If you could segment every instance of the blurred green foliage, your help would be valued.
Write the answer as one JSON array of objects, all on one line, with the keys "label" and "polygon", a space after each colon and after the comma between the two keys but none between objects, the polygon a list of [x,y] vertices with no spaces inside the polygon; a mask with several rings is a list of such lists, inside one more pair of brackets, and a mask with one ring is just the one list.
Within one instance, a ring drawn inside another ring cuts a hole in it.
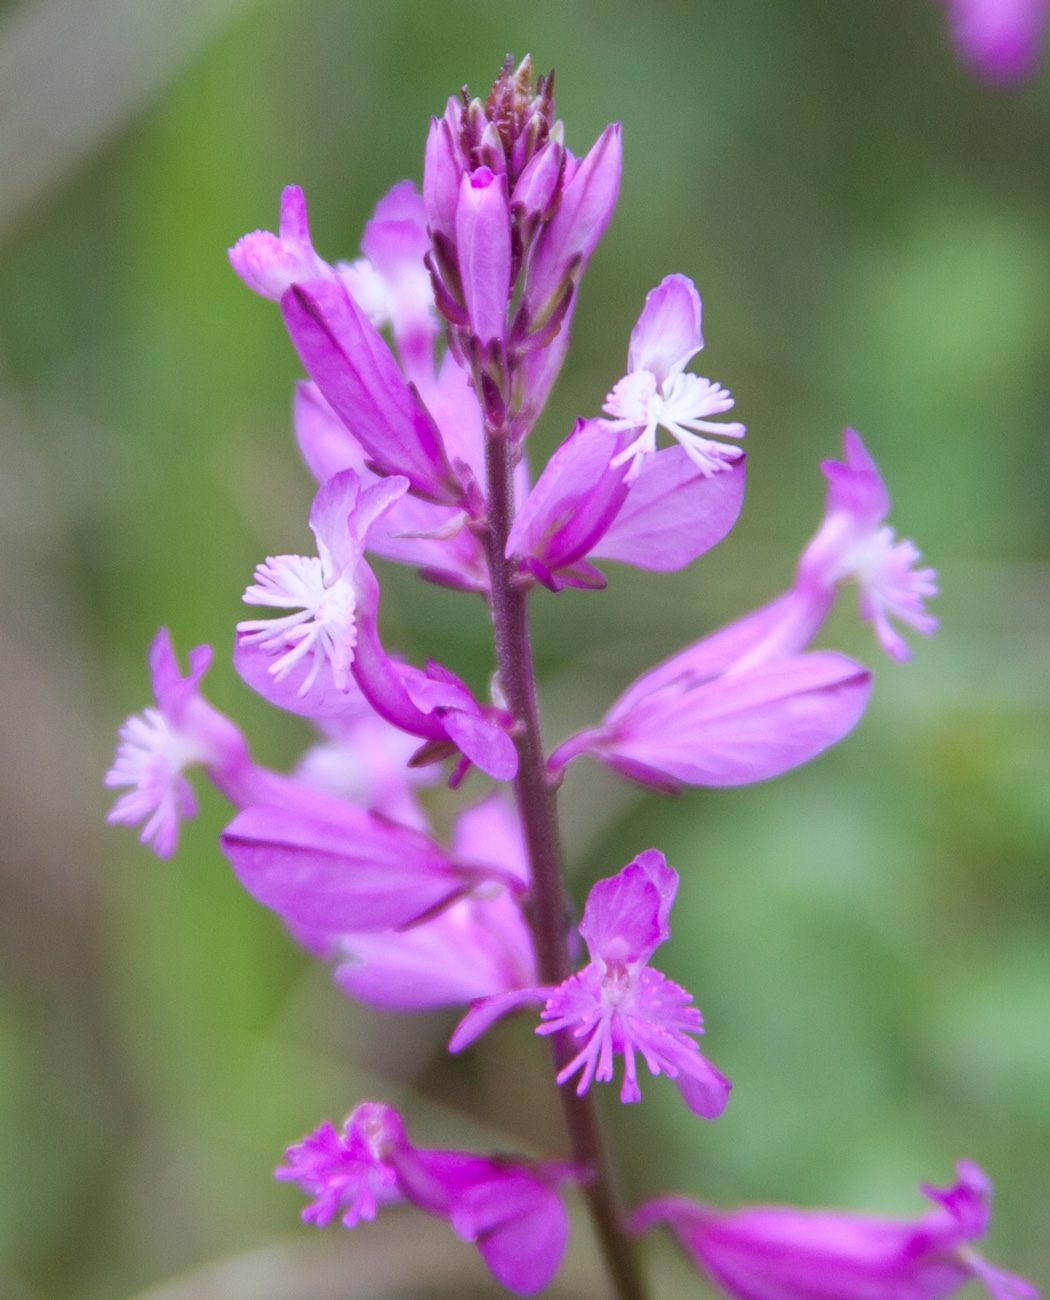
[{"label": "blurred green foliage", "polygon": [[[289,438],[289,389],[299,370],[275,309],[249,294],[227,268],[224,249],[247,229],[272,227],[282,184],[303,184],[321,254],[351,257],[376,197],[405,174],[420,179],[426,120],[462,82],[484,89],[508,49],[555,68],[569,145],[581,152],[609,119],[624,121],[625,167],[620,207],[581,292],[570,358],[534,442],[536,465],[622,373],[627,337],[648,288],[675,269],[696,279],[705,301],[704,371],[732,387],[749,430],[749,497],[736,532],[686,573],[657,578],[614,567],[606,592],[536,596],[535,635],[552,740],[599,712],[637,670],[784,587],[822,506],[818,459],[836,453],[843,423],[860,428],[895,494],[894,522],[942,572],[941,632],[904,667],[888,663],[848,609],[839,610],[824,639],[876,666],[873,704],[854,736],[810,766],[763,787],[642,797],[592,769],[572,773],[562,797],[577,896],[651,842],[663,847],[684,878],[663,968],[695,992],[708,1024],[707,1051],[738,1085],[717,1125],[692,1120],[658,1079],[639,1108],[606,1107],[632,1198],[671,1187],[721,1200],[779,1199],[911,1212],[919,1179],[944,1180],[962,1153],[984,1163],[1001,1191],[989,1254],[1050,1284],[1050,420],[1049,77],[1003,92],[979,86],[952,58],[938,6],[923,0],[750,0],[444,0],[270,0],[244,6],[143,106],[8,228],[0,252],[0,534],[2,779],[0,1061],[0,1294],[28,1300],[123,1297],[185,1269],[295,1233],[299,1196],[269,1177],[283,1144],[372,1093],[400,1097],[430,1139],[484,1142],[482,1124],[538,1151],[551,1143],[552,1100],[527,1071],[543,1059],[524,1021],[499,1027],[486,1050],[452,1063],[442,1053],[448,1019],[385,1018],[348,1004],[233,881],[215,842],[227,811],[208,791],[173,863],[158,863],[123,830],[102,827],[110,731],[149,698],[144,648],[162,621],[182,651],[203,640],[217,645],[209,695],[243,724],[260,759],[289,767],[308,733],[252,697],[227,662],[241,592],[257,559],[304,545],[311,486]],[[492,668],[483,607],[383,568],[387,642],[446,661],[480,687]]]}]

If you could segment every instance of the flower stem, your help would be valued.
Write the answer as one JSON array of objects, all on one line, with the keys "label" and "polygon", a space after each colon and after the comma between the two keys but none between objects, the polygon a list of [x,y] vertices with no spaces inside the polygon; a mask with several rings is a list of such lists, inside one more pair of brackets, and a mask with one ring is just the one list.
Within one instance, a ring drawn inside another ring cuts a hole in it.
[{"label": "flower stem", "polygon": [[[487,430],[486,449],[488,528],[484,537],[492,590],[491,602],[499,680],[513,718],[519,761],[515,792],[530,861],[532,883],[527,914],[536,947],[539,979],[544,984],[559,984],[572,973],[567,942],[570,923],[569,904],[564,884],[555,818],[554,793],[548,781],[542,744],[528,624],[527,591],[515,581],[515,571],[504,555],[513,515],[513,471],[509,431],[507,424]],[[645,1300],[645,1290],[637,1266],[633,1244],[625,1230],[619,1195],[597,1110],[590,1094],[578,1097],[571,1086],[558,1088],[575,1162],[588,1174],[583,1189],[617,1300]],[[557,1070],[575,1054],[566,1033],[553,1036],[554,1062]]]}]

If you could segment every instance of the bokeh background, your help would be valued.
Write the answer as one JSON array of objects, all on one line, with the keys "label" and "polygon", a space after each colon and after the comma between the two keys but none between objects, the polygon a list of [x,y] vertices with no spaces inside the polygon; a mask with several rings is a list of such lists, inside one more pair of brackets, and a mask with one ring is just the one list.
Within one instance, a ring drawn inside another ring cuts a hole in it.
[{"label": "bokeh background", "polygon": [[[102,781],[117,723],[149,700],[145,647],[162,621],[182,651],[204,640],[217,647],[208,693],[244,726],[260,759],[290,767],[309,736],[254,698],[228,665],[240,593],[263,555],[304,548],[311,485],[290,441],[289,396],[299,368],[274,307],[250,294],[228,269],[224,249],[248,229],[274,227],[281,185],[302,183],[322,256],[351,256],[376,197],[406,174],[420,180],[427,119],[463,81],[483,91],[509,49],[558,70],[558,110],[577,153],[613,118],[624,121],[625,169],[619,209],[582,287],[570,358],[534,441],[536,465],[622,373],[628,334],[648,289],[671,270],[694,277],[706,304],[703,372],[732,387],[748,429],[749,495],[735,533],[687,572],[658,578],[611,564],[607,591],[536,596],[534,629],[550,740],[596,716],[636,671],[783,588],[824,499],[817,465],[853,422],[878,458],[894,497],[893,522],[942,572],[941,632],[904,666],[887,661],[845,597],[823,639],[876,667],[873,703],[854,735],[805,769],[757,788],[646,796],[581,763],[562,798],[576,897],[650,843],[663,847],[684,878],[662,967],[696,993],[708,1023],[707,1051],[738,1083],[730,1109],[715,1125],[690,1118],[664,1079],[635,1107],[606,1106],[631,1199],[672,1187],[723,1202],[778,1199],[912,1213],[919,1180],[947,1181],[960,1154],[980,1160],[1000,1189],[988,1254],[1050,1284],[1050,381],[1050,76],[998,91],[958,66],[934,0],[441,0],[24,0],[0,5],[0,384],[0,1295],[11,1300],[240,1300],[473,1294],[485,1275],[444,1226],[397,1212],[353,1235],[298,1226],[299,1194],[270,1177],[284,1144],[370,1095],[400,1101],[420,1141],[549,1149],[559,1121],[527,1023],[506,1023],[463,1061],[444,1057],[450,1017],[382,1017],[347,1002],[233,880],[215,840],[228,811],[208,789],[174,861],[160,864],[126,829],[105,827]],[[491,668],[483,606],[383,567],[386,643],[440,658],[483,688]],[[665,1243],[651,1244],[660,1296],[697,1295],[698,1284]],[[601,1295],[582,1226],[562,1290]],[[450,797],[432,792],[434,819],[447,825]]]}]

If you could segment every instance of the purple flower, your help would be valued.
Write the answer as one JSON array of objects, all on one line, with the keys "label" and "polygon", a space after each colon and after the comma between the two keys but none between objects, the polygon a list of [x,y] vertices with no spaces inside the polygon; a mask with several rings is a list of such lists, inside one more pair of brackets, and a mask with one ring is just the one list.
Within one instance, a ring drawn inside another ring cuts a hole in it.
[{"label": "purple flower", "polygon": [[[495,885],[474,891],[430,920],[406,929],[331,937],[330,943],[344,960],[335,970],[334,980],[348,993],[362,1001],[391,1010],[416,1010],[459,1004],[535,984],[537,979],[533,944],[515,890]],[[458,861],[493,865],[528,887],[527,859],[518,818],[497,793],[459,814],[452,839],[452,854]]]},{"label": "purple flower", "polygon": [[265,782],[267,774],[253,764],[245,740],[236,725],[203,699],[198,686],[212,658],[211,646],[201,645],[189,652],[189,673],[182,677],[167,628],[160,628],[150,648],[149,661],[156,705],[128,718],[119,731],[120,741],[112,768],[106,773],[105,784],[110,787],[131,786],[108,813],[107,821],[132,825],[145,821],[140,838],[162,858],[170,857],[176,849],[180,819],[196,815],[196,799],[184,772],[190,766],[203,766],[214,783],[235,802],[250,798]]},{"label": "purple flower", "polygon": [[410,179],[399,182],[380,199],[360,241],[363,257],[350,263],[338,262],[336,269],[354,299],[377,328],[389,324],[407,377],[417,382],[433,375],[434,343],[438,328],[429,273],[424,262],[430,246],[423,200]]},{"label": "purple flower", "polygon": [[814,635],[833,601],[837,585],[851,580],[858,585],[860,618],[872,623],[883,650],[898,660],[907,660],[912,652],[890,621],[891,617],[928,636],[936,630],[939,620],[925,612],[923,600],[937,594],[936,573],[931,567],[914,568],[921,555],[912,540],[895,540],[894,529],[882,523],[890,509],[889,495],[877,467],[856,431],[846,428],[843,437],[845,461],[825,460],[820,467],[829,482],[824,520],[800,557],[795,586],[798,597],[809,606],[808,620]]},{"label": "purple flower", "polygon": [[315,253],[312,245],[303,190],[298,186],[287,186],[281,196],[279,234],[258,230],[242,237],[228,252],[232,267],[251,289],[263,296],[279,301],[291,284],[325,278],[336,278],[337,272]]},{"label": "purple flower", "polygon": [[406,492],[409,483],[403,478],[389,478],[363,491],[357,475],[349,470],[326,482],[315,496],[309,522],[317,543],[317,557],[283,555],[269,558],[255,570],[256,583],[245,590],[244,602],[293,611],[279,618],[242,621],[236,628],[244,645],[274,654],[267,671],[280,683],[300,661],[309,666],[296,692],[305,697],[318,682],[322,671],[338,692],[348,693],[357,635],[358,569],[362,564],[367,535],[375,522]]},{"label": "purple flower", "polygon": [[502,346],[505,339],[507,308],[511,287],[511,228],[506,177],[484,166],[462,176],[456,215],[456,238],[460,277],[468,321],[472,333],[482,347],[494,342]]},{"label": "purple flower", "polygon": [[530,1161],[523,1158],[482,1156],[467,1152],[415,1148],[409,1141],[402,1121],[395,1109],[378,1102],[364,1102],[353,1111],[339,1132],[328,1121],[286,1151],[287,1163],[274,1171],[277,1179],[295,1181],[314,1199],[301,1213],[304,1221],[325,1225],[343,1208],[342,1223],[352,1229],[362,1218],[373,1219],[378,1205],[406,1199],[426,1212],[447,1219],[461,1239],[474,1243],[497,1280],[518,1294],[533,1294],[546,1286],[557,1270],[568,1239],[569,1221],[556,1187],[560,1182],[577,1179],[576,1171],[565,1163]]},{"label": "purple flower", "polygon": [[677,273],[667,277],[647,295],[645,306],[632,332],[628,355],[628,374],[609,392],[603,409],[623,427],[641,432],[613,459],[613,464],[629,463],[628,479],[636,478],[647,458],[655,454],[657,427],[665,428],[676,440],[702,475],[711,475],[723,470],[744,454],[740,449],[699,436],[704,432],[739,438],[747,431],[741,423],[713,423],[709,417],[728,411],[734,404],[730,393],[718,384],[685,371],[685,366],[704,345],[701,327],[701,300],[691,280]]},{"label": "purple flower", "polygon": [[388,659],[377,637],[379,585],[363,554],[375,524],[402,498],[408,485],[404,478],[387,478],[364,490],[355,471],[346,469],[323,484],[315,497],[309,518],[318,544],[318,557],[272,556],[256,572],[257,582],[245,592],[245,601],[292,611],[276,619],[248,620],[239,624],[234,660],[238,673],[273,704],[318,719],[354,716],[360,708],[358,688],[372,707],[391,724],[440,747],[431,757],[443,757],[460,749],[466,758],[497,779],[511,779],[517,768],[517,755],[497,709],[480,707],[462,681],[432,661],[424,671]]},{"label": "purple flower", "polygon": [[676,791],[681,784],[729,786],[769,779],[807,761],[848,733],[864,711],[870,689],[871,672],[845,656],[829,650],[788,656],[737,670],[722,652],[732,645],[743,655],[773,620],[757,620],[753,615],[688,648],[638,679],[612,707],[600,725],[566,740],[552,754],[547,765],[554,774],[580,753],[590,753],[624,776],[658,788]]},{"label": "purple flower", "polygon": [[[488,578],[482,547],[467,525],[468,515],[458,507],[439,505],[406,493],[375,521],[366,538],[366,550],[393,560],[419,567],[422,576],[444,585],[472,591],[487,592]],[[296,438],[304,461],[320,485],[347,468],[356,471],[364,487],[372,487],[381,479],[368,468],[366,453],[313,383],[302,381],[296,387],[293,410]],[[480,411],[464,372],[448,352],[437,375],[420,387],[441,429],[452,458],[470,474],[482,473],[483,449]]]},{"label": "purple flower", "polygon": [[948,0],[954,37],[959,52],[977,71],[990,80],[1002,82],[1016,79],[1032,72],[1038,58],[1045,35],[1050,3],[1046,0]]},{"label": "purple flower", "polygon": [[668,918],[679,878],[657,850],[646,850],[612,878],[598,881],[590,892],[579,930],[592,960],[585,967],[555,988],[525,988],[476,1002],[455,1031],[449,1045],[452,1052],[462,1050],[502,1014],[528,1001],[544,1001],[538,1034],[567,1033],[583,1046],[556,1076],[560,1085],[579,1072],[577,1094],[584,1095],[593,1080],[612,1080],[614,1054],[624,1056],[624,1076],[619,1099],[623,1102],[640,1101],[635,1055],[639,1053],[653,1075],[663,1073],[674,1079],[689,1108],[708,1119],[722,1114],[732,1084],[702,1056],[693,1036],[703,1032],[702,1019],[689,993],[647,964],[655,949],[670,936]]},{"label": "purple flower", "polygon": [[725,473],[712,478],[697,469],[680,446],[663,450],[648,458],[633,480],[618,452],[629,443],[632,431],[599,419],[579,421],[568,439],[555,451],[515,518],[506,547],[507,558],[516,558],[525,571],[555,591],[565,586],[602,587],[606,578],[590,561],[591,557],[612,559],[659,571],[680,569],[721,540],[735,523],[742,503],[744,486],[743,456]]},{"label": "purple flower", "polygon": [[666,1198],[644,1205],[632,1218],[638,1233],[660,1219],[669,1222],[682,1243],[715,1285],[740,1300],[942,1300],[973,1277],[982,1282],[994,1300],[1035,1300],[1039,1291],[1028,1282],[989,1265],[969,1245],[985,1234],[990,1214],[991,1186],[980,1167],[965,1159],[956,1166],[957,1182],[946,1189],[921,1188],[936,1207],[910,1220],[842,1211],[801,1209],[789,1206],[752,1206],[726,1211],[683,1198]]},{"label": "purple flower", "polygon": [[463,861],[422,832],[392,822],[359,806],[287,781],[278,799],[246,808],[224,829],[219,842],[242,884],[252,896],[282,916],[298,935],[312,936],[380,931],[417,923],[442,911],[477,887],[493,883],[521,892],[518,877],[494,864]]},{"label": "purple flower", "polygon": [[[329,1120],[286,1150],[287,1164],[278,1167],[274,1174],[278,1180],[293,1181],[314,1198],[301,1212],[302,1221],[325,1227],[341,1209],[341,1222],[348,1228],[354,1228],[361,1219],[373,1220],[380,1205],[403,1200],[395,1170],[383,1160],[390,1122],[372,1113],[367,1102],[349,1117],[340,1133]],[[371,1103],[377,1111],[388,1109]]]},{"label": "purple flower", "polygon": [[673,791],[682,784],[737,785],[774,777],[810,759],[851,731],[864,709],[870,688],[870,672],[854,661],[833,651],[804,652],[829,613],[842,582],[858,584],[861,617],[873,623],[882,647],[897,660],[909,658],[909,647],[890,621],[891,617],[929,635],[938,621],[924,611],[923,598],[937,593],[934,570],[913,567],[920,555],[911,541],[898,541],[884,521],[890,502],[882,477],[856,432],[845,430],[845,460],[821,463],[829,485],[823,522],[801,555],[794,585],[774,601],[697,642],[644,674],[613,705],[600,725],[568,739],[550,756],[549,769],[556,773],[580,753],[589,752],[626,777]]}]

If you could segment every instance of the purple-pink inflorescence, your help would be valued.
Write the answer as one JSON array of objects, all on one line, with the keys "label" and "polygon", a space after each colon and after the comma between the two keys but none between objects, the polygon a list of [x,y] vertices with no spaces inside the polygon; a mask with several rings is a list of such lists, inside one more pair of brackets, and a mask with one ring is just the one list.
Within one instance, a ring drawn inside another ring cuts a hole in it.
[{"label": "purple-pink inflorescence", "polygon": [[[506,63],[485,100],[454,96],[429,127],[421,193],[406,179],[380,198],[355,261],[328,263],[313,248],[302,190],[284,189],[278,233],[248,233],[230,251],[231,266],[254,292],[277,302],[308,377],[296,386],[293,408],[297,445],[318,486],[309,517],[317,554],[268,556],[243,596],[260,614],[238,624],[233,665],[268,703],[312,721],[319,737],[289,776],[255,764],[242,733],[199,692],[211,648],[195,648],[184,677],[164,629],[149,651],[156,706],[126,721],[107,785],[124,788],[109,819],[143,826],[142,839],[166,858],[196,804],[186,771],[198,766],[238,810],[220,841],[238,879],[355,998],[388,1011],[467,1008],[449,1046],[458,1052],[510,1009],[539,1005],[538,1033],[551,1039],[572,1149],[572,1162],[414,1147],[397,1112],[378,1101],[360,1104],[339,1130],[327,1122],[289,1149],[277,1175],[307,1193],[306,1222],[355,1224],[402,1200],[447,1220],[508,1289],[530,1295],[552,1280],[569,1236],[561,1185],[576,1184],[588,1202],[618,1300],[644,1296],[589,1089],[623,1060],[620,1100],[639,1101],[638,1062],[673,1079],[691,1112],[713,1120],[726,1108],[731,1084],[698,1050],[703,1023],[690,994],[648,963],[666,938],[679,876],[653,848],[590,890],[578,929],[589,959],[577,970],[550,795],[568,761],[587,752],[626,777],[663,789],[763,781],[809,760],[851,731],[869,699],[871,671],[838,651],[809,649],[844,583],[858,586],[860,614],[893,659],[910,655],[899,625],[930,635],[935,575],[886,523],[889,493],[860,437],[846,430],[843,461],[826,460],[827,509],[788,590],[768,604],[689,645],[630,685],[601,720],[545,755],[539,731],[525,601],[533,586],[603,588],[602,560],[663,572],[682,568],[722,540],[738,518],[745,486],[744,425],[718,419],[734,406],[728,389],[687,369],[703,346],[701,299],[691,279],[669,274],[649,294],[628,342],[626,372],[611,366],[602,414],[581,417],[532,481],[524,448],[565,356],[581,279],[614,210],[621,177],[621,128],[610,124],[582,158],[572,153],[554,113],[553,75],[535,79],[530,60]],[[768,1206],[729,1212],[671,1197],[637,1211],[635,1229],[665,1218],[715,1284],[743,1300],[935,1300],[978,1276],[998,1300],[1030,1300],[1032,1288],[989,1267],[969,1247],[987,1223],[988,1183],[965,1163],[934,1211],[912,1222]],[[498,669],[488,702],[432,658],[419,667],[387,652],[380,638],[380,585],[368,555],[411,565],[431,581],[490,603]],[[514,803],[496,788],[458,810],[447,841],[433,833],[419,790],[450,759],[453,787],[474,767],[495,782],[514,782]],[[977,33],[978,0],[958,1],[960,33]],[[1044,5],[1025,9],[1033,32]]]}]

